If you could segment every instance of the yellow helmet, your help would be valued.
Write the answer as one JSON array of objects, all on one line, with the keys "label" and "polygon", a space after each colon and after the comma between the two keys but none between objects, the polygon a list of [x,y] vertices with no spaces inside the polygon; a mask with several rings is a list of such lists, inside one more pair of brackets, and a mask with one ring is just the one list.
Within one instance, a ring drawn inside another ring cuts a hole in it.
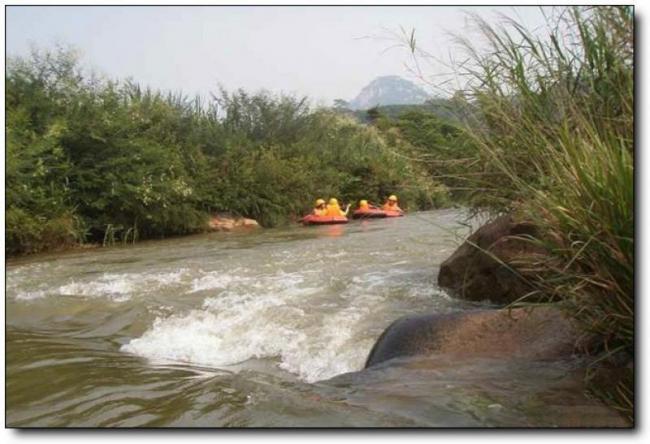
[{"label": "yellow helmet", "polygon": [[396,202],[398,200],[396,196],[394,195],[390,195],[392,196],[389,196],[388,200],[390,201],[394,201]]},{"label": "yellow helmet", "polygon": [[368,201],[366,200],[360,200],[359,205],[360,206],[366,206],[368,205]]},{"label": "yellow helmet", "polygon": [[325,204],[325,200],[321,199],[317,199],[315,203],[315,207],[316,206],[324,205]]},{"label": "yellow helmet", "polygon": [[335,198],[331,198],[329,201],[329,205],[338,205],[338,200]]}]

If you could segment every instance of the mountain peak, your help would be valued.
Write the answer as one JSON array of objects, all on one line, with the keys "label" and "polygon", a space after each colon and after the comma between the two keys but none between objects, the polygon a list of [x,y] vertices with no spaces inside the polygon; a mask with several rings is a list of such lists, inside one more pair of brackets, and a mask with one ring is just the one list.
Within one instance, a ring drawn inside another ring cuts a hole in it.
[{"label": "mountain peak", "polygon": [[396,75],[379,76],[365,86],[361,91],[349,104],[352,109],[367,109],[381,105],[392,105],[421,104],[431,97],[421,88],[412,82]]}]

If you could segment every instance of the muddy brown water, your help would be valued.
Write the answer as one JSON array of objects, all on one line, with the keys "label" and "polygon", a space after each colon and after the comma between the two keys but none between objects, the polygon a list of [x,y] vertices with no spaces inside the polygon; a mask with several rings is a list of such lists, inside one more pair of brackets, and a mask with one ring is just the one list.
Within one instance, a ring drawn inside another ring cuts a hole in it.
[{"label": "muddy brown water", "polygon": [[614,413],[583,394],[580,360],[541,362],[482,358],[451,362],[443,356],[411,357],[363,370],[364,362],[376,338],[392,321],[404,315],[477,309],[486,305],[458,301],[436,286],[437,268],[469,230],[457,222],[466,216],[458,209],[411,214],[406,218],[357,222],[343,226],[291,227],[246,233],[218,233],[142,243],[136,246],[31,257],[9,261],[6,270],[6,425],[13,427],[348,427],[600,426],[612,424]]}]

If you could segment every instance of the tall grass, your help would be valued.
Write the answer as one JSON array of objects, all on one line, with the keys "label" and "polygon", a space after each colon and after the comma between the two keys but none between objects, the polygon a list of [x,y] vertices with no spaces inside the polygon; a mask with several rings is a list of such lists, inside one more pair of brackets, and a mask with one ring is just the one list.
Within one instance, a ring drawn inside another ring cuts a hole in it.
[{"label": "tall grass", "polygon": [[514,211],[540,226],[540,238],[533,241],[543,244],[551,254],[542,262],[528,264],[527,273],[538,287],[537,297],[564,301],[587,334],[598,336],[598,344],[592,351],[600,362],[629,363],[607,384],[591,385],[594,392],[631,418],[633,414],[633,373],[634,309],[634,147],[633,8],[616,6],[562,8],[547,16],[548,26],[544,32],[527,30],[514,20],[508,20],[496,27],[474,16],[477,26],[488,45],[488,49],[477,49],[465,42],[473,64],[464,66],[463,73],[469,81],[468,95],[476,110],[467,130],[474,141],[482,170],[491,180],[474,184],[483,190],[476,204],[496,212]]}]

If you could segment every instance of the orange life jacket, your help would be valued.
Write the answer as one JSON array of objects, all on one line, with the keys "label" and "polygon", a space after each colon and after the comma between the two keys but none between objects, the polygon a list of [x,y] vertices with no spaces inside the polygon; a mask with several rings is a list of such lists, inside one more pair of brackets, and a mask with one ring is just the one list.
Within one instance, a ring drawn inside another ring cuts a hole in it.
[{"label": "orange life jacket", "polygon": [[382,206],[382,210],[387,211],[385,210],[392,211],[402,211],[401,209],[396,202],[392,204],[390,203],[392,202],[388,201]]},{"label": "orange life jacket", "polygon": [[346,215],[341,209],[339,205],[329,205],[327,206],[326,215],[329,216],[344,216]]}]

